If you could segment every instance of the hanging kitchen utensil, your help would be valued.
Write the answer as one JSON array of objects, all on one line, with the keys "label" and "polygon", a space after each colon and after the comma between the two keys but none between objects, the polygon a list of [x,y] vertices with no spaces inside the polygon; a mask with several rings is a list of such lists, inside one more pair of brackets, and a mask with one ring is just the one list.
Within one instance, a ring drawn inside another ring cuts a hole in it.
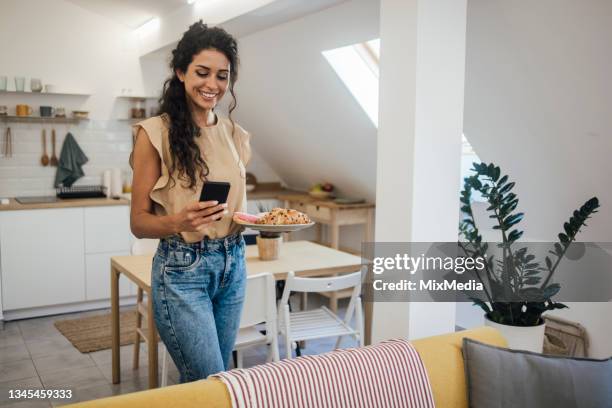
[{"label": "hanging kitchen utensil", "polygon": [[5,135],[5,137],[3,149],[3,155],[5,158],[13,156],[12,155],[12,139],[10,127],[7,127]]},{"label": "hanging kitchen utensil", "polygon": [[7,152],[7,157],[12,157],[13,149],[12,140],[12,136],[11,129],[9,126],[7,129],[7,147],[8,145]]},{"label": "hanging kitchen utensil", "polygon": [[46,148],[46,131],[44,128],[42,131],[42,140],[43,150],[43,154],[41,158],[41,163],[43,166],[47,166],[49,163],[49,156],[47,155]]},{"label": "hanging kitchen utensil", "polygon": [[50,165],[53,166],[57,166],[58,164],[58,159],[56,155],[56,133],[54,127],[52,130],[52,154],[50,160]]}]

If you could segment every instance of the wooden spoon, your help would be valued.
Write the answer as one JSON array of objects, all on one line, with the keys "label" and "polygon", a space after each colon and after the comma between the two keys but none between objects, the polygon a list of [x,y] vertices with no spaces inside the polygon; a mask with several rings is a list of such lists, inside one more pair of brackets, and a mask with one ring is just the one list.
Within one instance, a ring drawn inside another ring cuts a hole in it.
[{"label": "wooden spoon", "polygon": [[55,152],[56,150],[56,134],[55,129],[52,129],[52,154],[50,160],[50,165],[53,166],[57,166],[58,164],[58,159]]},{"label": "wooden spoon", "polygon": [[43,166],[47,166],[49,163],[49,156],[47,155],[46,148],[46,130],[44,129],[43,128],[42,133],[42,134],[43,154],[41,158],[41,163]]}]

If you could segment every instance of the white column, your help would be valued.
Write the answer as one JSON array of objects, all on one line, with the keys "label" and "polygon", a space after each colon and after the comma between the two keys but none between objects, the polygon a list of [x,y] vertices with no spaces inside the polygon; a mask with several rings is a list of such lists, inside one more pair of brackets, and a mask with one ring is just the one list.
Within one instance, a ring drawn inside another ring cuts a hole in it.
[{"label": "white column", "polygon": [[[381,0],[380,27],[381,44],[379,125],[377,155],[376,242],[431,242],[456,240],[459,217],[460,162],[463,113],[466,19],[467,0]],[[455,303],[386,303],[378,302],[373,305],[372,343],[393,337],[416,338],[455,331]]]}]

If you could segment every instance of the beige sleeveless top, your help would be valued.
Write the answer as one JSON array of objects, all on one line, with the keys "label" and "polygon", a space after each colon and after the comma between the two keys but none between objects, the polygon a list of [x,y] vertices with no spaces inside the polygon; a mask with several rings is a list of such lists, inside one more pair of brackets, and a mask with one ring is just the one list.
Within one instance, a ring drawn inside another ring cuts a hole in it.
[{"label": "beige sleeveless top", "polygon": [[[200,232],[180,232],[185,241],[190,243],[200,241],[206,237],[212,239],[221,238],[241,231],[243,228],[232,221],[232,216],[235,211],[246,211],[246,172],[245,167],[251,157],[250,140],[250,134],[237,124],[232,137],[232,125],[229,119],[217,116],[217,123],[209,127],[201,128],[201,135],[194,140],[200,149],[203,160],[207,163],[209,170],[207,181],[229,182],[231,186],[228,197],[228,214]],[[154,204],[154,212],[158,215],[171,215],[180,212],[187,203],[198,201],[203,184],[202,180],[198,179],[195,189],[190,189],[185,186],[185,181],[179,179],[177,169],[172,175],[174,182],[170,180],[169,170],[172,163],[167,125],[161,115],[144,120],[132,126],[135,136],[140,128],[143,128],[157,151],[161,160],[161,175],[149,195]]]}]

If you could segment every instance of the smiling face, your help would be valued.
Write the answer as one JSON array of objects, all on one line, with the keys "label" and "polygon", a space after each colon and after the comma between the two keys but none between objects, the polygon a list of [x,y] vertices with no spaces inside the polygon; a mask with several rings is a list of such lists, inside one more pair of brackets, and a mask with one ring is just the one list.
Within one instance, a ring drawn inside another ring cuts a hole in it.
[{"label": "smiling face", "polygon": [[229,87],[230,75],[230,62],[224,54],[215,49],[204,49],[194,56],[188,67],[186,72],[176,71],[177,75],[183,83],[185,87],[186,94],[193,108],[208,111],[212,110],[222,98]]}]

